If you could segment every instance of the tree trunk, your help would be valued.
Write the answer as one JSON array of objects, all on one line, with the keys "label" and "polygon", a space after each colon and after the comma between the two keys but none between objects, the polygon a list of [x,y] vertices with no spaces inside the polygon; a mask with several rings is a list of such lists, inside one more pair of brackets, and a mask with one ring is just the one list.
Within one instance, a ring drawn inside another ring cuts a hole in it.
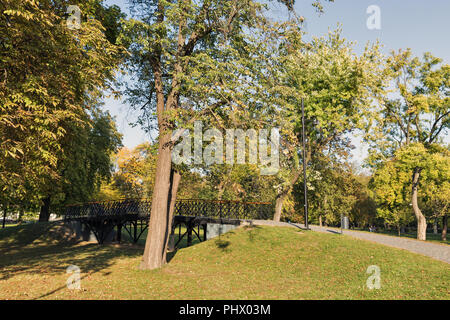
[{"label": "tree trunk", "polygon": [[168,234],[169,220],[169,206],[168,204],[169,198],[171,167],[171,153],[170,134],[166,133],[160,137],[154,189],[153,193],[148,235],[147,236],[143,258],[141,265],[141,269],[154,269],[162,267],[165,263],[164,259]]},{"label": "tree trunk", "polygon": [[[277,222],[279,222],[281,218],[282,209],[284,200],[287,195],[292,188],[300,177],[302,173],[302,172],[301,168],[295,172],[291,179],[288,187],[283,190],[277,195],[275,208],[275,212],[273,220]],[[306,165],[309,165],[308,164],[311,159],[311,151],[309,150],[306,155],[306,159],[304,159]]]},{"label": "tree trunk", "polygon": [[418,185],[420,177],[421,169],[422,168],[416,167],[414,170],[412,178],[412,203],[413,211],[416,217],[417,221],[417,239],[420,240],[426,240],[426,230],[427,226],[425,217],[422,213],[418,205],[418,200],[417,202],[418,194]]},{"label": "tree trunk", "polygon": [[438,219],[436,216],[433,224],[433,234],[438,234]]},{"label": "tree trunk", "polygon": [[20,206],[19,209],[19,211],[18,224],[22,224],[23,222],[24,210],[22,206]]},{"label": "tree trunk", "polygon": [[7,206],[5,205],[3,205],[3,218],[2,225],[3,223],[3,228],[5,228],[6,221],[7,211]]},{"label": "tree trunk", "polygon": [[442,232],[441,237],[443,241],[446,241],[447,239],[446,237],[447,233],[448,219],[447,215],[444,215],[442,218],[442,224],[443,224],[442,228]]},{"label": "tree trunk", "polygon": [[286,194],[280,194],[276,199],[275,212],[273,220],[277,222],[279,222],[281,218],[282,208],[284,200],[286,196]]},{"label": "tree trunk", "polygon": [[172,225],[174,216],[175,205],[177,194],[178,188],[181,180],[181,176],[179,172],[172,169],[171,172],[171,184],[169,196],[169,201],[168,205],[169,209],[169,215],[168,226],[166,236],[166,243],[164,251],[163,259],[163,263],[164,265],[167,261],[166,257],[169,240],[172,229]]},{"label": "tree trunk", "polygon": [[[321,208],[323,208],[323,212],[326,213],[327,207],[327,194],[325,194],[324,197],[323,207]],[[319,223],[322,228],[323,221],[322,223],[322,213],[320,213],[319,218]]]},{"label": "tree trunk", "polygon": [[50,207],[51,197],[49,196],[43,200],[43,204],[41,207],[39,218],[39,222],[47,222],[49,221],[50,211]]}]

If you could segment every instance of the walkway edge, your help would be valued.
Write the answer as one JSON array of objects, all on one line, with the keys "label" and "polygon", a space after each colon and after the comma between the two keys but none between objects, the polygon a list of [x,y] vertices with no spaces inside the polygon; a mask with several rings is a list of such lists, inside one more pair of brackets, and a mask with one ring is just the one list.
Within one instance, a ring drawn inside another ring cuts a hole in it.
[{"label": "walkway edge", "polygon": [[[344,230],[343,234],[354,238],[380,244],[387,246],[405,250],[422,255],[450,264],[450,246],[441,244],[437,244],[429,242],[424,242],[411,239],[392,236],[348,230]],[[258,225],[288,227],[296,227],[304,230],[303,225],[291,223],[270,221],[271,220],[245,220],[244,223]],[[324,233],[334,233],[332,234],[340,233],[340,229],[329,227],[322,227],[314,225],[308,225],[312,231]]]}]

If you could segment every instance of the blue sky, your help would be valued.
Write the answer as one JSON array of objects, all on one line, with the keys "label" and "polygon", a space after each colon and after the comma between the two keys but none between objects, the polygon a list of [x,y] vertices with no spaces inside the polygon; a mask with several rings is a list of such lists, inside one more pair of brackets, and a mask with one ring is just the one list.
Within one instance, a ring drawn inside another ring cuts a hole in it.
[{"label": "blue sky", "polygon": [[[325,13],[319,15],[311,5],[312,0],[296,0],[295,8],[298,14],[305,17],[308,36],[320,36],[326,34],[329,29],[335,29],[339,22],[342,26],[343,34],[346,39],[356,42],[355,51],[360,54],[368,41],[373,42],[378,39],[382,45],[385,53],[402,48],[411,48],[415,55],[420,55],[428,51],[443,59],[445,63],[450,63],[450,0],[337,0],[333,3],[324,3]],[[149,139],[143,131],[138,128],[134,128],[128,124],[134,121],[135,116],[124,102],[111,99],[105,99],[105,107],[116,119],[119,130],[123,133],[123,144],[130,148]],[[376,5],[380,8],[381,30],[369,30],[365,24],[369,16],[366,11],[370,5]],[[366,155],[366,147],[358,137],[354,137],[353,141],[356,148],[353,153],[354,160],[360,163]],[[281,4],[273,3],[271,13],[274,18],[280,17],[286,13]],[[117,4],[128,14],[127,0],[105,0],[108,5]]]}]

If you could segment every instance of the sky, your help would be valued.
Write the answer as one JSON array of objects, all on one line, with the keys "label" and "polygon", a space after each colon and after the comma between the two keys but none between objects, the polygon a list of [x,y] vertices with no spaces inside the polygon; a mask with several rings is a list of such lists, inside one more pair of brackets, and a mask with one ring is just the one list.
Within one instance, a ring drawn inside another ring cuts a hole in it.
[{"label": "sky", "polygon": [[[380,41],[383,46],[382,51],[387,54],[393,50],[411,48],[414,55],[419,56],[428,51],[434,55],[443,59],[444,63],[450,63],[450,1],[445,0],[336,0],[332,3],[324,3],[325,12],[319,15],[311,5],[312,0],[296,0],[295,7],[297,14],[304,17],[306,22],[305,29],[308,37],[325,35],[330,30],[334,30],[340,23],[345,39],[356,42],[354,49],[357,54],[361,53],[368,42]],[[123,143],[127,148],[132,148],[141,143],[150,139],[140,128],[129,125],[137,118],[124,101],[105,98],[105,108],[116,118],[118,129],[123,135]],[[367,147],[358,136],[354,136],[352,140],[355,147],[352,154],[354,161],[361,164],[367,154]],[[373,11],[367,12],[368,6],[377,6],[379,10],[380,29],[368,29],[367,24],[368,19],[373,15]],[[270,14],[275,20],[287,14],[282,5],[275,2],[271,6]],[[129,14],[127,0],[105,0],[106,5],[118,5],[125,13]]]}]

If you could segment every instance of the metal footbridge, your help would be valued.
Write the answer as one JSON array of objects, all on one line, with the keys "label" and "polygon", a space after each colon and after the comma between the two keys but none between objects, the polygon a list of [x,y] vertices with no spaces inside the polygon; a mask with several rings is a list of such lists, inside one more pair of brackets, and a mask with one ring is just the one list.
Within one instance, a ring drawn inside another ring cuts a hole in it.
[{"label": "metal footbridge", "polygon": [[[209,224],[238,225],[247,220],[272,220],[274,207],[272,203],[264,202],[247,202],[223,200],[181,199],[175,202],[175,207],[171,231],[173,235],[178,227],[178,240],[175,246],[186,236],[188,246],[192,244],[193,235],[201,241],[206,240],[207,228]],[[124,199],[111,201],[93,202],[67,206],[64,213],[64,222],[77,222],[83,225],[94,234],[97,240],[101,245],[115,231],[115,240],[121,242],[122,230],[125,230],[135,244],[148,228],[151,208],[151,199]],[[204,232],[201,237],[201,228]]]}]

